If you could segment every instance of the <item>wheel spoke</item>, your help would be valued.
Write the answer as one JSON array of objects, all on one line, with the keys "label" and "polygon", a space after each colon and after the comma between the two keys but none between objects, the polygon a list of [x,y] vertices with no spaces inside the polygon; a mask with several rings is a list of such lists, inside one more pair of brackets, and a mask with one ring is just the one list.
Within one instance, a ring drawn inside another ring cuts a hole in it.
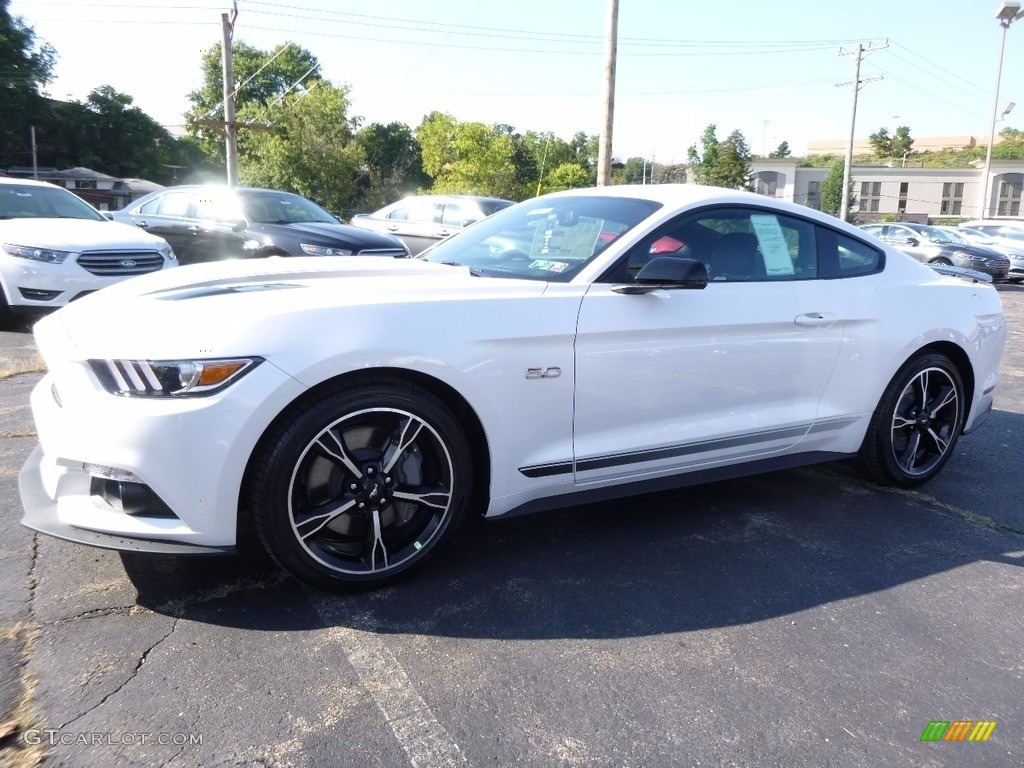
[{"label": "wheel spoke", "polygon": [[898,413],[895,413],[893,419],[893,423],[892,427],[894,431],[897,430],[906,428],[914,424],[915,420],[906,417]]},{"label": "wheel spoke", "polygon": [[949,445],[949,441],[939,436],[935,430],[930,428],[927,433],[931,438],[937,451],[937,455],[940,456],[944,455]]},{"label": "wheel spoke", "polygon": [[383,541],[379,509],[372,509],[372,530],[373,536],[372,547],[370,555],[370,563],[371,571],[377,571],[377,554],[379,549],[382,555],[384,568],[388,568],[388,553]]},{"label": "wheel spoke", "polygon": [[305,512],[295,515],[294,524],[301,539],[306,540],[313,536],[338,517],[352,508],[356,503],[354,499],[349,499],[339,503],[337,500],[316,506]]},{"label": "wheel spoke", "polygon": [[920,391],[920,408],[926,411],[927,405],[929,371],[925,370],[916,378],[919,383]]},{"label": "wheel spoke", "polygon": [[914,431],[909,438],[907,447],[897,459],[898,463],[908,474],[914,474],[915,458],[920,445],[920,432]]},{"label": "wheel spoke", "polygon": [[391,442],[386,450],[381,462],[383,473],[390,473],[400,457],[408,447],[414,443],[424,426],[423,422],[411,417],[403,420],[397,440]]},{"label": "wheel spoke", "polygon": [[418,488],[412,487],[395,489],[393,496],[396,500],[401,500],[444,511],[449,506],[452,495],[450,489],[441,486],[432,488]]},{"label": "wheel spoke", "polygon": [[331,429],[327,429],[317,437],[315,443],[318,449],[328,457],[336,461],[346,468],[356,478],[362,477],[362,473],[355,463],[349,456],[346,447],[341,439]]},{"label": "wheel spoke", "polygon": [[927,408],[930,418],[934,419],[942,409],[951,404],[956,402],[957,396],[955,389],[951,387],[947,387],[940,391],[940,396],[935,398],[931,406]]}]

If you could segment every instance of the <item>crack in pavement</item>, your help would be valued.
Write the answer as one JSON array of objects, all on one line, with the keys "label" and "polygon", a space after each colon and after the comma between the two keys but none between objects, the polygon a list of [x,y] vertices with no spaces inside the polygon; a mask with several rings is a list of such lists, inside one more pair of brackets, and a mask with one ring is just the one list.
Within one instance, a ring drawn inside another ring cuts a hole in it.
[{"label": "crack in pavement", "polygon": [[82,718],[100,708],[108,701],[123,690],[138,674],[146,662],[150,654],[173,634],[179,622],[179,618],[174,618],[171,627],[167,633],[144,651],[132,672],[117,688],[106,695],[97,703],[71,720],[58,726],[57,730],[63,731]]}]

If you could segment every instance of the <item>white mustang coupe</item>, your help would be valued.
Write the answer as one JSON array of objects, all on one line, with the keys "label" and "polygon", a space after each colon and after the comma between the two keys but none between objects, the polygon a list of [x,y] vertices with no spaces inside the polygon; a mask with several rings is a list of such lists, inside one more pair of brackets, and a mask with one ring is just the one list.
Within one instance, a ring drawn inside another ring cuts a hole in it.
[{"label": "white mustang coupe", "polygon": [[276,258],[197,265],[135,278],[74,302],[36,325],[36,339],[49,371],[31,396],[40,444],[21,471],[23,523],[38,531],[86,544],[148,552],[229,552],[250,528],[283,567],[308,582],[335,588],[378,585],[411,571],[436,552],[469,512],[495,516],[622,496],[859,455],[870,478],[908,488],[939,473],[962,434],[979,426],[991,411],[1006,330],[999,297],[983,276],[945,276],[826,214],[751,194],[705,187],[665,185],[576,190],[528,200],[487,218],[417,258]]}]

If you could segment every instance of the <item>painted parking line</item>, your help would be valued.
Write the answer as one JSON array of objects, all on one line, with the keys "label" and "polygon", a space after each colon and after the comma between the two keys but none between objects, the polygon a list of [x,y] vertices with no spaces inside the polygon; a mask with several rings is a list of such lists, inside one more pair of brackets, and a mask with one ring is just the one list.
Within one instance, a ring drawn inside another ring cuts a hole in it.
[{"label": "painted parking line", "polygon": [[342,648],[349,662],[355,670],[364,689],[371,695],[389,727],[414,768],[454,768],[468,765],[465,755],[436,718],[380,635],[372,632],[352,628],[353,617],[346,607],[345,597],[329,597],[307,593],[315,609],[327,627],[327,636]]}]

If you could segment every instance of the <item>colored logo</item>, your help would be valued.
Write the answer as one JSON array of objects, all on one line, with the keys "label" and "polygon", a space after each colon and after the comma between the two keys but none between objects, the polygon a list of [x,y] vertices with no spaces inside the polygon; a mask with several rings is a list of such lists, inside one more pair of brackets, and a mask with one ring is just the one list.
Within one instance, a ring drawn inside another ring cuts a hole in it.
[{"label": "colored logo", "polygon": [[983,742],[988,740],[997,725],[997,721],[931,721],[925,729],[920,739],[923,742],[952,741],[966,741]]}]

